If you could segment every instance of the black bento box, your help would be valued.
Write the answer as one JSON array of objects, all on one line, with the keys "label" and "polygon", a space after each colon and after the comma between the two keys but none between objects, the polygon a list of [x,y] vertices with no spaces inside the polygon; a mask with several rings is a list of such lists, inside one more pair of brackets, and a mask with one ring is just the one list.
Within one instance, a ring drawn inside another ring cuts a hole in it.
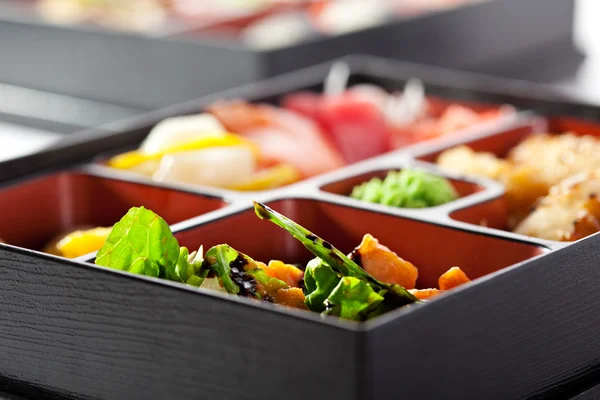
[{"label": "black bento box", "polygon": [[[595,384],[600,356],[598,334],[599,234],[569,245],[533,239],[444,217],[494,200],[503,194],[488,182],[470,182],[480,188],[454,206],[425,215],[358,203],[337,194],[330,186],[364,173],[426,162],[430,156],[459,141],[485,146],[553,124],[553,114],[597,118],[600,110],[546,90],[513,82],[368,58],[349,58],[353,82],[372,82],[394,91],[414,76],[424,79],[428,93],[454,99],[513,104],[523,110],[532,109],[549,115],[545,118],[528,110],[450,141],[416,145],[300,183],[287,189],[248,194],[157,185],[115,173],[95,164],[80,166],[74,164],[138,143],[155,123],[166,117],[197,112],[216,99],[240,97],[255,101],[277,101],[285,92],[319,88],[329,68],[327,64],[180,105],[79,135],[56,149],[0,165],[5,182],[0,189],[0,203],[13,221],[34,226],[42,219],[68,220],[39,204],[30,213],[17,209],[28,203],[12,190],[35,196],[41,205],[45,187],[64,214],[66,205],[83,202],[63,200],[76,185],[63,183],[54,194],[51,186],[34,186],[55,174],[88,176],[113,182],[102,187],[119,197],[113,185],[183,191],[212,202],[204,215],[172,225],[181,243],[224,241],[256,257],[287,256],[307,261],[309,254],[285,240],[285,234],[252,217],[250,199],[261,200],[286,213],[311,230],[345,246],[367,231],[391,241],[414,258],[428,260],[433,270],[448,260],[492,273],[425,306],[398,310],[365,323],[354,323],[195,290],[178,284],[101,268],[81,260],[70,261],[14,246],[0,245],[0,317],[4,323],[0,333],[0,390],[41,398],[246,399],[368,399],[410,397],[444,399],[570,398]],[[87,216],[118,208],[81,190]],[[15,200],[1,202],[9,191]]]},{"label": "black bento box", "polygon": [[536,69],[542,69],[544,65],[555,65],[577,54],[573,44],[574,0],[491,0],[440,12],[402,19],[361,31],[332,37],[319,37],[293,46],[270,50],[255,50],[236,42],[209,36],[186,34],[185,30],[167,31],[151,36],[147,36],[79,27],[61,27],[26,18],[19,14],[4,12],[0,16],[0,47],[3,53],[0,68],[0,82],[138,109],[152,110],[263,78],[269,77],[351,54],[365,54],[441,66],[499,73],[510,71],[518,67],[519,60],[535,60]]}]

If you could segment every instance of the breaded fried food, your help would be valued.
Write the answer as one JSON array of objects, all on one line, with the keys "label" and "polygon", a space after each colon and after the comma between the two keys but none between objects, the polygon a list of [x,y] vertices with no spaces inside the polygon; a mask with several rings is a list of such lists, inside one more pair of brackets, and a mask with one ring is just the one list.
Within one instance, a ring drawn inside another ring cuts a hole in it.
[{"label": "breaded fried food", "polygon": [[508,228],[514,227],[518,222],[526,216],[530,208],[538,198],[547,194],[549,186],[538,180],[538,170],[529,165],[517,166],[509,161],[498,158],[495,154],[484,152],[476,152],[466,146],[459,146],[443,152],[438,159],[438,164],[441,168],[451,172],[488,178],[504,184],[506,191],[506,200],[510,219]]},{"label": "breaded fried food", "polygon": [[558,184],[563,180],[575,174],[600,168],[600,140],[592,136],[578,136],[572,133],[556,135],[541,133],[530,136],[511,150],[505,160],[491,153],[476,152],[466,146],[455,147],[444,152],[438,157],[438,165],[445,170],[468,175],[473,175],[493,179],[505,185],[507,205],[510,217],[507,228],[512,229],[527,217],[536,201],[549,193],[551,187]]},{"label": "breaded fried food", "polygon": [[439,156],[437,162],[440,167],[448,171],[465,175],[471,175],[478,176],[500,181],[503,181],[510,171],[511,167],[510,162],[500,159],[493,154],[485,152],[476,152],[467,146],[461,145],[445,151]]},{"label": "breaded fried food", "polygon": [[598,196],[600,196],[600,168],[592,171],[580,173],[566,179],[551,188],[549,194],[538,201],[533,212],[515,228],[515,232],[522,234],[555,241],[573,241],[596,232],[600,230],[600,206]]},{"label": "breaded fried food", "polygon": [[528,166],[535,170],[538,175],[538,180],[546,184],[548,188],[557,184],[564,179],[581,172],[600,168],[600,140],[592,136],[578,136],[572,133],[565,133],[560,135],[538,134],[531,136],[512,149],[507,158],[512,164],[520,166]]}]

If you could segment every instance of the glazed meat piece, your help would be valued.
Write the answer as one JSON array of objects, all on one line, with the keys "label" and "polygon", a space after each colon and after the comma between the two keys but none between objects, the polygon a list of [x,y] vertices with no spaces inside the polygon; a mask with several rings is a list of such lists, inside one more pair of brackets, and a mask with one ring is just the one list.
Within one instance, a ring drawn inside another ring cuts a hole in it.
[{"label": "glazed meat piece", "polygon": [[600,209],[598,197],[600,193],[600,168],[593,171],[580,173],[564,180],[552,188],[547,196],[540,199],[533,212],[516,227],[514,232],[550,240],[561,241],[570,241],[579,239],[600,230]]}]

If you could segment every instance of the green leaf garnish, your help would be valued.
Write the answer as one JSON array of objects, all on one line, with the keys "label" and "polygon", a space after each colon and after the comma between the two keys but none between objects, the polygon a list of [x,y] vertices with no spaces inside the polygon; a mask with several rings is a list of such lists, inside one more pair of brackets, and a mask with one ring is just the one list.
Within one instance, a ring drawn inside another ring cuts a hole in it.
[{"label": "green leaf garnish", "polygon": [[329,265],[319,258],[315,258],[308,263],[305,270],[304,281],[304,290],[306,297],[306,304],[310,310],[317,312],[323,312],[326,308],[325,302],[331,293],[338,284],[341,278],[338,275]]},{"label": "green leaf garnish", "polygon": [[333,315],[352,320],[362,321],[370,318],[370,313],[377,309],[380,304],[384,301],[384,297],[373,290],[372,286],[362,280],[352,277],[343,277],[328,297],[326,301],[328,310],[325,313],[329,315]]}]

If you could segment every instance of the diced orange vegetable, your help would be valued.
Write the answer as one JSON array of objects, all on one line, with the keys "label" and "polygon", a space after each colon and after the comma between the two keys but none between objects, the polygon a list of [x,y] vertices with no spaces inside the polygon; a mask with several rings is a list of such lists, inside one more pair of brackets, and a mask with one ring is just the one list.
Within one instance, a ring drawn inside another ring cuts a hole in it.
[{"label": "diced orange vegetable", "polygon": [[292,287],[294,288],[282,289],[278,290],[275,298],[275,302],[280,305],[297,308],[303,309],[307,309],[307,306],[305,304],[305,296],[301,288]]},{"label": "diced orange vegetable", "polygon": [[278,279],[284,282],[291,287],[300,287],[300,282],[303,278],[304,272],[298,268],[292,265],[283,263],[282,261],[274,260],[269,262],[268,266],[262,263],[259,263],[259,267],[263,269],[268,276]]},{"label": "diced orange vegetable", "polygon": [[369,234],[365,234],[361,243],[352,254],[352,258],[356,261],[370,274],[380,281],[385,283],[401,285],[407,289],[414,289],[418,276],[418,270],[413,264],[401,258],[387,247],[380,244],[378,240]]},{"label": "diced orange vegetable", "polygon": [[409,290],[410,293],[414,295],[417,299],[421,300],[425,300],[440,294],[444,292],[443,291],[438,289],[432,288],[428,288],[430,289],[413,289]]},{"label": "diced orange vegetable", "polygon": [[438,281],[439,287],[442,290],[449,290],[453,288],[457,287],[463,284],[470,282],[470,280],[464,272],[458,267],[451,267],[448,271],[441,275]]}]

